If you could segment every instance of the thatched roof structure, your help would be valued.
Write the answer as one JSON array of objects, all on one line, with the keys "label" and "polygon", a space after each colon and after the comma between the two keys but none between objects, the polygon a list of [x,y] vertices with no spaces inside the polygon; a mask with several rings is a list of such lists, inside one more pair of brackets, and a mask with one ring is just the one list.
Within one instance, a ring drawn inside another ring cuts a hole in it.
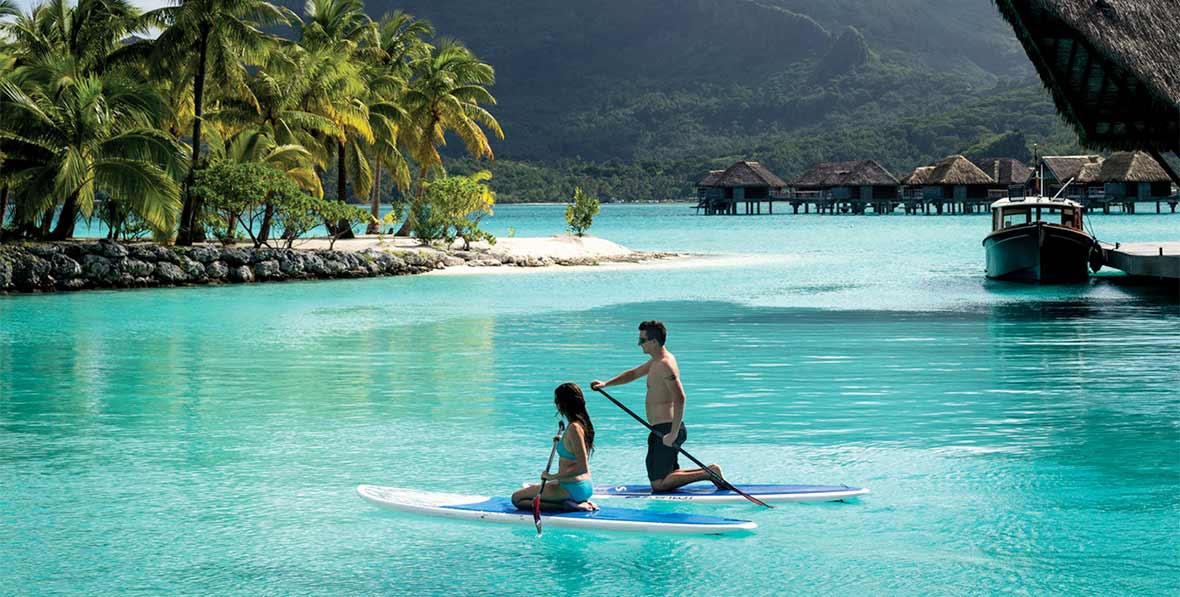
[{"label": "thatched roof structure", "polygon": [[1180,3],[1176,0],[994,0],[1001,14],[1012,26],[1062,115],[1076,128],[1082,145],[1114,149],[1142,149],[1154,151],[1180,151],[1180,66],[1176,63],[1180,53]]},{"label": "thatched roof structure", "polygon": [[806,172],[791,182],[792,186],[798,188],[812,187],[827,188],[845,186],[896,186],[900,184],[897,178],[885,169],[881,164],[874,160],[853,161],[822,163],[815,164]]},{"label": "thatched roof structure", "polygon": [[1104,182],[1169,182],[1170,180],[1167,174],[1155,159],[1143,152],[1118,152],[1103,160],[1097,180]]},{"label": "thatched roof structure", "polygon": [[983,158],[974,163],[998,184],[1007,185],[1021,185],[1026,183],[1032,175],[1033,170],[1018,160],[1011,158]]},{"label": "thatched roof structure", "polygon": [[932,177],[934,170],[934,166],[921,166],[916,168],[913,172],[902,180],[902,185],[915,186],[919,186],[928,184]]},{"label": "thatched roof structure", "polygon": [[1097,170],[1101,168],[1103,159],[1097,155],[1074,155],[1072,156],[1045,156],[1041,158],[1042,163],[1049,168],[1056,179],[1063,183],[1072,178],[1077,182],[1090,182],[1082,175],[1087,168],[1092,176],[1096,176]]},{"label": "thatched roof structure", "polygon": [[717,179],[711,186],[724,187],[755,187],[764,186],[776,188],[780,188],[788,186],[786,182],[757,162],[747,161],[741,161],[734,164],[722,172]]},{"label": "thatched roof structure", "polygon": [[725,170],[710,170],[708,174],[701,178],[696,184],[697,187],[713,187],[718,186],[717,182]]},{"label": "thatched roof structure", "polygon": [[932,169],[929,173],[927,179],[921,184],[932,185],[958,185],[995,184],[994,180],[986,173],[962,155],[953,155],[942,159],[932,165]]}]

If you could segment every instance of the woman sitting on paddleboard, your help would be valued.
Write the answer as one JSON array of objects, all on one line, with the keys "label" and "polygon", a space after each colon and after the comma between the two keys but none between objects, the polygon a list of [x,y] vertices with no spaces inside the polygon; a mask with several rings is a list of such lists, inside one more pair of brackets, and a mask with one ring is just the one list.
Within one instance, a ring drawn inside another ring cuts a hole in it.
[{"label": "woman sitting on paddleboard", "polygon": [[[589,453],[593,450],[594,428],[587,411],[583,393],[579,386],[573,383],[564,383],[555,389],[554,402],[558,411],[568,423],[563,436],[555,436],[556,452],[560,457],[557,473],[542,472],[542,479],[547,480],[541,495],[542,507],[547,510],[594,510],[598,508],[589,500],[592,495],[592,486],[588,464]],[[531,509],[533,499],[542,486],[538,483],[516,491],[512,496],[512,503],[521,509]]]}]

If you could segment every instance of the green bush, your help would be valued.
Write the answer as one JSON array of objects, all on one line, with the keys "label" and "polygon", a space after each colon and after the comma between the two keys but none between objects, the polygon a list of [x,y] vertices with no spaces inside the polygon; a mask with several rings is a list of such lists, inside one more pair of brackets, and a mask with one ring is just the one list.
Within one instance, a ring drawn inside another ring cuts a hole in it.
[{"label": "green bush", "polygon": [[600,203],[598,199],[590,196],[583,191],[581,187],[576,187],[573,199],[566,207],[565,216],[569,230],[573,232],[580,237],[591,227],[593,218],[600,211]]},{"label": "green bush", "polygon": [[[283,172],[263,164],[223,162],[202,170],[196,174],[192,192],[203,198],[206,207],[204,225],[224,243],[233,243],[243,230],[256,247],[270,244],[272,236],[281,239],[286,247],[290,247],[294,240],[305,235],[322,222],[347,222],[350,226],[371,220],[371,216],[366,210],[336,201],[313,197],[305,192]],[[333,235],[330,242],[333,246],[338,235]]]},{"label": "green bush", "polygon": [[484,240],[495,243],[495,237],[478,227],[483,216],[492,214],[496,194],[483,182],[491,178],[490,172],[481,171],[469,176],[452,176],[428,182],[423,200],[416,205],[413,216],[415,236],[425,241],[444,239],[450,244],[458,238],[463,238],[465,249],[469,249],[471,241]]}]

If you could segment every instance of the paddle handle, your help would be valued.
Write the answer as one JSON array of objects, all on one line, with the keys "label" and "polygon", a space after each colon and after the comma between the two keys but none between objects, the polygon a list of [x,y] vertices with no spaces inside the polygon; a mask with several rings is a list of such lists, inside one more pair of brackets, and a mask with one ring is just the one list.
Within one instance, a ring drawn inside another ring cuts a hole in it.
[{"label": "paddle handle", "polygon": [[[534,520],[538,536],[542,534],[542,526],[540,512],[541,496],[544,490],[547,480],[543,478],[540,487],[533,501],[533,508]],[[553,445],[545,468],[545,473],[549,473],[556,450],[557,444],[561,439],[560,435],[564,430],[564,422],[558,421],[558,437],[553,441]]]},{"label": "paddle handle", "polygon": [[[739,489],[714,472],[699,460],[694,457],[681,447],[677,446],[678,451],[707,473],[711,478],[723,487],[731,490],[755,504],[768,508],[774,507],[753,496]],[[603,389],[599,387],[596,391],[602,394],[637,421],[643,425],[654,434],[659,435],[659,432],[651,425],[626,406],[617,400]]]}]

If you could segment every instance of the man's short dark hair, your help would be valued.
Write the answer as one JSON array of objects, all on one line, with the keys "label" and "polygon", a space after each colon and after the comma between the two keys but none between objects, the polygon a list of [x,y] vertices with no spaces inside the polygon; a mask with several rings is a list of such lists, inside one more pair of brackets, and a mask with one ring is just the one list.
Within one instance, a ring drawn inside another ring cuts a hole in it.
[{"label": "man's short dark hair", "polygon": [[643,321],[639,326],[639,330],[646,333],[646,338],[657,340],[660,345],[664,346],[666,339],[666,328],[663,322],[656,320]]}]

